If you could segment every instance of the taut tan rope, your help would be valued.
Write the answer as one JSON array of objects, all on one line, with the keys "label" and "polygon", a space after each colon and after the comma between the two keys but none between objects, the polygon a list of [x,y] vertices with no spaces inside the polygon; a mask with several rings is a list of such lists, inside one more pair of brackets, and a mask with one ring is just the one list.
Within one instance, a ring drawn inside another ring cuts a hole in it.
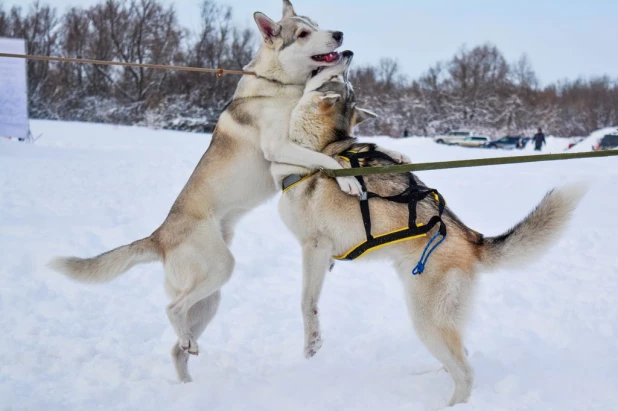
[{"label": "taut tan rope", "polygon": [[148,64],[140,63],[122,62],[98,60],[57,57],[51,56],[40,56],[4,53],[0,53],[0,57],[17,58],[32,60],[47,61],[66,62],[84,64],[137,67],[156,69],[174,70],[181,71],[215,73],[219,77],[225,74],[240,75],[256,75],[255,72],[250,71],[208,68],[193,67],[169,65]]}]

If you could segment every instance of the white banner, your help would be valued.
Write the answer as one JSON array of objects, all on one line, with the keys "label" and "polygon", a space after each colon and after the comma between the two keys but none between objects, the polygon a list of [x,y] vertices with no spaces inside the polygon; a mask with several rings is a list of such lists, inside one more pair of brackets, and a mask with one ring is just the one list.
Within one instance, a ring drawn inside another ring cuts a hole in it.
[{"label": "white banner", "polygon": [[[0,58],[0,137],[14,137],[28,139],[28,111],[26,61],[25,59],[10,58]],[[26,50],[26,45],[25,40],[21,39],[0,38],[0,52],[16,54],[25,54]]]}]

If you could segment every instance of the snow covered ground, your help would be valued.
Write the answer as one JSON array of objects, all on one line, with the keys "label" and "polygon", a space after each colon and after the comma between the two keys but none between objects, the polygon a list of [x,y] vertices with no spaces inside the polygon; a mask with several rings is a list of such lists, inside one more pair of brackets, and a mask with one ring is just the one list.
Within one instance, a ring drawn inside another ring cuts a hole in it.
[{"label": "snow covered ground", "polygon": [[[161,265],[140,265],[112,283],[93,287],[73,283],[43,267],[51,256],[60,254],[93,255],[150,234],[161,222],[209,142],[209,136],[104,125],[32,121],[33,134],[43,136],[35,145],[0,140],[0,409],[49,410],[434,410],[444,407],[452,390],[451,379],[415,337],[405,310],[398,279],[390,267],[373,262],[338,263],[327,279],[321,305],[324,347],[310,362],[303,358],[300,306],[300,248],[277,217],[275,199],[254,211],[239,224],[233,249],[237,262],[234,276],[224,289],[219,313],[200,341],[201,354],[189,362],[195,383],[177,384],[168,351],[176,339],[166,318]],[[419,173],[424,182],[439,189],[452,207],[468,225],[488,235],[499,234],[526,215],[549,188],[576,180],[589,180],[592,189],[582,203],[567,233],[545,258],[525,270],[504,271],[482,276],[466,343],[477,378],[469,403],[454,408],[462,410],[618,410],[618,238],[618,158],[606,158]],[[405,152],[416,162],[494,156],[521,155],[525,152],[458,148],[438,145],[427,139],[393,140],[376,137],[377,143]]]}]

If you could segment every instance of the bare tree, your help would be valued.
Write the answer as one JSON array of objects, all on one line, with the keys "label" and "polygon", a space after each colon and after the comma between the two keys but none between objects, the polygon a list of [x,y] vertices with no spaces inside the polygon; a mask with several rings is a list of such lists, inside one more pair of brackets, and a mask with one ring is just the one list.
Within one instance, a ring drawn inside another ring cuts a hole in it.
[{"label": "bare tree", "polygon": [[[178,27],[173,7],[166,8],[160,3],[155,0],[107,0],[104,5],[95,6],[89,13],[96,28],[102,30],[111,40],[111,51],[108,43],[104,49],[109,52],[114,59],[125,62],[130,62],[154,64],[171,64],[174,60],[175,55],[182,39],[182,30]],[[168,72],[143,68],[124,67],[118,75],[117,71],[97,69],[114,87],[117,93],[132,102],[144,102],[157,91],[161,91],[163,82],[167,79]]]},{"label": "bare tree", "polygon": [[523,54],[516,62],[511,65],[510,74],[511,80],[515,86],[521,89],[532,91],[538,88],[539,82],[536,74],[533,69],[527,54]]},{"label": "bare tree", "polygon": [[495,111],[500,108],[496,106],[501,87],[506,84],[509,71],[509,67],[499,50],[494,45],[484,45],[476,47],[469,51],[464,48],[449,62],[448,69],[450,76],[447,86],[451,95],[450,101],[451,109],[460,116],[461,126],[470,127],[474,121],[489,123],[495,122]]},{"label": "bare tree", "polygon": [[10,34],[10,29],[9,24],[10,20],[7,14],[3,9],[3,5],[0,1],[0,36],[5,37],[9,36]]},{"label": "bare tree", "polygon": [[[77,58],[88,58],[88,39],[90,35],[88,16],[84,10],[79,8],[70,8],[63,17],[60,29],[60,50],[63,56]],[[84,89],[86,73],[85,75],[86,66],[79,64],[63,63],[60,68],[60,77],[65,87]]]},{"label": "bare tree", "polygon": [[395,59],[389,58],[381,58],[378,64],[379,69],[378,76],[378,80],[383,83],[385,87],[391,89],[394,85],[395,79],[399,69],[399,64]]},{"label": "bare tree", "polygon": [[[224,67],[240,69],[249,62],[254,51],[254,37],[251,31],[247,30],[240,31],[232,26],[232,13],[231,8],[221,6],[210,0],[204,0],[201,5],[201,29],[193,38],[189,46],[187,56],[187,63],[192,66],[217,68]],[[231,97],[237,79],[229,76],[218,78],[212,75],[197,73],[181,73],[183,88],[192,95],[192,101],[203,108],[210,107],[218,111],[222,109]]]}]

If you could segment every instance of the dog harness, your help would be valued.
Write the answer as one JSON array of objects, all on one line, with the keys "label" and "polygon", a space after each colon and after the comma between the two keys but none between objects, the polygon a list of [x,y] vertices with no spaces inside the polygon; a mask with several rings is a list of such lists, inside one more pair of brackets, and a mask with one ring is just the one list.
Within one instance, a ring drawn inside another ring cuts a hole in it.
[{"label": "dog harness", "polygon": [[[424,250],[419,262],[412,272],[415,276],[422,273],[430,255],[444,240],[446,236],[446,227],[441,217],[445,207],[445,201],[437,190],[418,185],[412,173],[407,173],[409,177],[409,189],[400,194],[386,197],[367,191],[366,185],[362,176],[356,176],[362,188],[362,192],[359,203],[364,227],[366,234],[366,240],[357,245],[342,255],[333,257],[334,259],[351,261],[379,248],[416,238],[424,237],[439,223],[439,230],[430,240]],[[390,232],[374,236],[371,231],[371,219],[369,201],[372,197],[408,205],[409,214],[407,227]],[[351,150],[340,153],[339,157],[349,162],[352,168],[360,168],[360,159],[380,158],[395,162],[391,157],[382,152],[375,150],[375,145],[369,145],[369,151],[360,152]],[[438,213],[425,224],[417,222],[416,204],[431,195],[438,204]],[[282,188],[284,192],[316,173],[303,176],[297,174],[288,176],[282,180]],[[438,237],[442,238],[434,244]]]}]

